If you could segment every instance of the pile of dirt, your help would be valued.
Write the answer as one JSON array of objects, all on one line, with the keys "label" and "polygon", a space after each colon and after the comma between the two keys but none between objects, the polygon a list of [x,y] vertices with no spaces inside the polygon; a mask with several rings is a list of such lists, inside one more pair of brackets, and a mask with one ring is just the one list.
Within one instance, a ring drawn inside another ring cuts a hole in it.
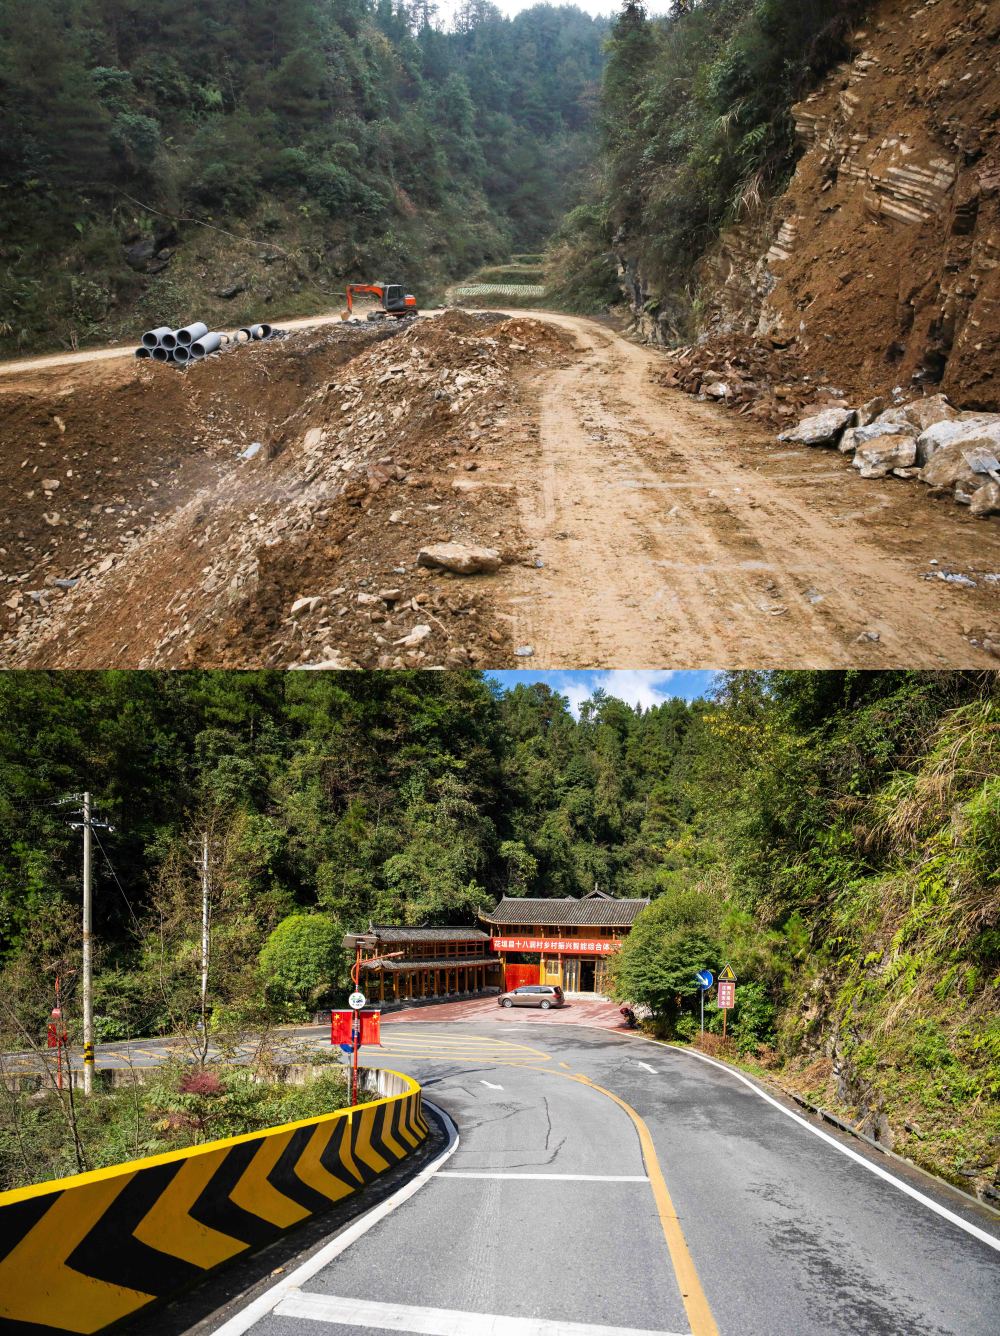
[{"label": "pile of dirt", "polygon": [[780,340],[759,340],[745,334],[731,333],[709,338],[693,346],[678,347],[664,351],[665,367],[654,375],[655,382],[665,388],[676,389],[732,407],[742,415],[774,423],[793,415],[836,387],[817,386],[809,375],[803,372],[797,351]]},{"label": "pile of dirt", "polygon": [[[24,666],[454,666],[501,661],[510,650],[490,610],[490,576],[460,577],[416,565],[421,547],[450,541],[496,548],[504,562],[532,559],[508,518],[503,483],[490,455],[502,439],[521,369],[562,358],[569,336],[531,320],[453,312],[411,324],[330,326],[221,357],[184,372],[140,362],[109,371],[100,387],[61,380],[17,404],[19,442],[2,467],[15,478],[4,493],[6,528],[16,536],[4,554],[9,634],[3,661]],[[23,499],[15,491],[21,457],[34,477],[50,483],[61,465],[58,525],[34,507],[31,524],[17,522]]]}]

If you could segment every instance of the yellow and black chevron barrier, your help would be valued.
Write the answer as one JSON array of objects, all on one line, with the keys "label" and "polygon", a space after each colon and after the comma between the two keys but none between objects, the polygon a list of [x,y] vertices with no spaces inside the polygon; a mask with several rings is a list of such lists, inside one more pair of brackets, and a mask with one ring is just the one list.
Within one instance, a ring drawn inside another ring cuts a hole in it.
[{"label": "yellow and black chevron barrier", "polygon": [[319,1117],[0,1194],[0,1333],[95,1333],[124,1321],[152,1303],[173,1297],[234,1257],[269,1243],[284,1231],[363,1188],[418,1147],[429,1132],[422,1111],[420,1086],[401,1074],[381,1070],[375,1075],[388,1096]]}]

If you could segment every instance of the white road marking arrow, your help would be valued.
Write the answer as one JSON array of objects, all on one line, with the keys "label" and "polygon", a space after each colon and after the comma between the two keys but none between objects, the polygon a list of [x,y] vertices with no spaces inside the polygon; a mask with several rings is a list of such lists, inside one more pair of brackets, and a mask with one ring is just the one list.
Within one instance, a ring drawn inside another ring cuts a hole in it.
[{"label": "white road marking arrow", "polygon": [[501,1090],[504,1088],[500,1085],[497,1085],[481,1079],[481,1084],[495,1090]]},{"label": "white road marking arrow", "polygon": [[646,1063],[639,1061],[638,1065],[643,1068],[647,1071],[653,1074],[657,1074],[656,1069]]}]

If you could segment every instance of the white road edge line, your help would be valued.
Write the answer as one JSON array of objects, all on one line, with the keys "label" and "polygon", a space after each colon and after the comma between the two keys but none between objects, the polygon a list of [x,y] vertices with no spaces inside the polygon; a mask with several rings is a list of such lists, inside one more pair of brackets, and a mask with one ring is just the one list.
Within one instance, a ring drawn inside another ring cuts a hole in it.
[{"label": "white road edge line", "polygon": [[646,1175],[607,1175],[506,1172],[445,1170],[437,1173],[436,1177],[441,1178],[536,1180],[574,1182],[578,1181],[597,1182],[650,1183]]},{"label": "white road edge line", "polygon": [[744,1084],[760,1098],[822,1140],[875,1175],[890,1183],[902,1192],[1000,1253],[1000,1239],[966,1220],[828,1134],[770,1096],[747,1077],[706,1055],[670,1045],[664,1045],[670,1052],[696,1059],[709,1064]]},{"label": "white road edge line", "polygon": [[289,1291],[296,1289],[315,1275],[405,1201],[418,1192],[459,1147],[459,1134],[454,1122],[440,1107],[425,1099],[423,1103],[441,1119],[448,1134],[448,1144],[441,1154],[394,1194],[367,1212],[275,1285],[271,1287],[245,1308],[215,1330],[214,1336],[241,1336],[270,1313]]},{"label": "white road edge line", "polygon": [[419,1333],[423,1336],[678,1336],[677,1333],[528,1317],[517,1317],[385,1303],[306,1292],[299,1292],[284,1298],[275,1311],[276,1315],[373,1329]]}]

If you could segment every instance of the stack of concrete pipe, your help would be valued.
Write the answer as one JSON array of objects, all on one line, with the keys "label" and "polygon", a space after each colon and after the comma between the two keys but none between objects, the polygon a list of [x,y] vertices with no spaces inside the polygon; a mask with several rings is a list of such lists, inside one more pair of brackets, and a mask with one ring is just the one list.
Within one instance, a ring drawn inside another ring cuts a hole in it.
[{"label": "stack of concrete pipe", "polygon": [[274,332],[272,326],[262,323],[241,328],[235,335],[209,330],[207,324],[197,322],[177,330],[166,326],[146,330],[135,353],[136,358],[167,362],[180,366],[185,366],[220,351],[228,345],[270,338]]}]

